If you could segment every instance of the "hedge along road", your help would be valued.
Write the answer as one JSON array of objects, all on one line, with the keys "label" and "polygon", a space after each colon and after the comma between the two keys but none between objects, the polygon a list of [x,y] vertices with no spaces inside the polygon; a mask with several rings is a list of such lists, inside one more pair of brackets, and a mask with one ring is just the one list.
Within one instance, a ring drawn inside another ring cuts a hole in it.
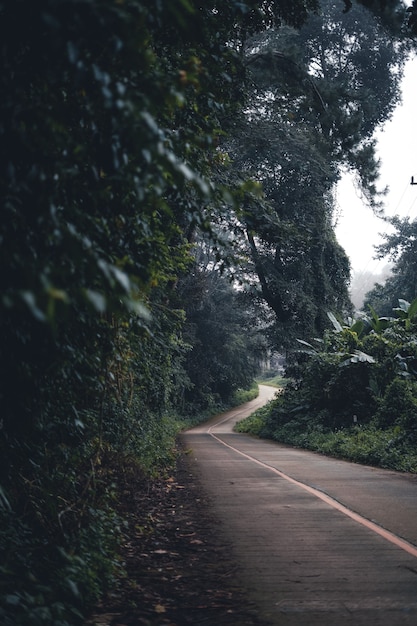
[{"label": "hedge along road", "polygon": [[417,476],[354,464],[233,432],[234,424],[271,399],[277,390],[261,385],[257,399],[211,419],[183,434],[184,445],[190,450],[190,471],[195,473],[209,499],[219,525],[217,529],[227,542],[237,565],[237,581],[247,592],[261,619],[282,626],[340,626],[344,625],[389,626],[417,624]]}]

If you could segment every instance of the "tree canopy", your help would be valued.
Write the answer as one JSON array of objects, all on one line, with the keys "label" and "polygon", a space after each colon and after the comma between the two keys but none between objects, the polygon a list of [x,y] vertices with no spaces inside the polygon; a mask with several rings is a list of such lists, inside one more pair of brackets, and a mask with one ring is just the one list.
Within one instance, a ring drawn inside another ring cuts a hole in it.
[{"label": "tree canopy", "polygon": [[410,302],[414,300],[417,295],[416,263],[417,253],[417,221],[395,216],[388,221],[395,229],[393,233],[384,235],[385,241],[377,247],[378,258],[389,258],[392,263],[392,275],[387,278],[384,284],[376,284],[373,289],[366,294],[364,305],[365,311],[370,305],[381,315],[389,315],[392,309],[397,305],[398,299],[402,298]]},{"label": "tree canopy", "polygon": [[[341,1],[333,4],[334,16],[307,23],[308,16],[330,4],[309,0],[259,2],[255,0],[172,0],[150,4],[142,0],[0,0],[1,71],[0,132],[0,188],[3,216],[0,225],[0,402],[2,409],[0,432],[0,569],[1,621],[5,624],[73,624],[82,620],[82,612],[112,585],[119,566],[114,556],[121,524],[112,508],[118,491],[113,469],[117,463],[134,461],[150,474],[170,461],[177,414],[205,408],[213,401],[229,403],[235,390],[249,382],[265,343],[254,308],[257,304],[266,318],[265,300],[274,310],[280,323],[292,322],[294,332],[309,332],[323,325],[325,307],[347,307],[347,258],[336,242],[332,228],[332,188],[343,162],[356,168],[371,195],[373,179],[372,129],[388,115],[395,100],[396,78],[391,63],[400,64],[399,49],[379,29],[358,35],[357,50],[351,42],[360,30],[346,30],[348,85],[334,60],[341,50],[328,19],[354,21],[354,10]],[[317,32],[327,23],[328,79],[317,70]],[[383,79],[364,83],[378,66],[384,70]],[[375,37],[369,62],[361,47]],[[208,263],[200,263],[206,245]]]},{"label": "tree canopy", "polygon": [[367,10],[356,4],[344,15],[338,2],[321,2],[320,12],[311,15],[300,29],[285,26],[260,32],[247,39],[243,54],[249,79],[247,104],[229,132],[225,147],[231,159],[237,179],[248,177],[261,184],[263,194],[256,193],[256,187],[245,194],[235,221],[240,225],[252,267],[245,266],[245,274],[252,272],[263,296],[276,315],[275,341],[277,346],[289,345],[296,336],[306,337],[321,333],[328,324],[326,311],[330,309],[349,311],[349,261],[334,237],[333,224],[335,207],[333,189],[342,171],[347,168],[354,171],[364,195],[375,210],[381,201],[376,188],[378,167],[373,136],[375,129],[389,118],[399,99],[399,86],[408,43],[400,41],[384,28]]}]

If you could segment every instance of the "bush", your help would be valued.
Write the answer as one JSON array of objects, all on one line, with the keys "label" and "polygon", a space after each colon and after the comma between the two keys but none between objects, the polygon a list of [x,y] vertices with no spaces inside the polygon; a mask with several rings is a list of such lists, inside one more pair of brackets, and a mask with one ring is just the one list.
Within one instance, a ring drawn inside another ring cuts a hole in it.
[{"label": "bush", "polygon": [[235,426],[235,431],[241,433],[245,433],[257,436],[262,436],[264,433],[266,418],[269,413],[269,404],[256,411],[246,418],[238,422]]},{"label": "bush", "polygon": [[380,427],[385,428],[398,425],[404,428],[408,433],[411,440],[417,441],[417,383],[413,381],[396,377],[388,386],[375,417],[375,421]]},{"label": "bush", "polygon": [[84,611],[100,598],[105,591],[113,587],[122,570],[122,566],[117,557],[117,549],[120,538],[120,520],[110,507],[101,509],[90,509],[85,513],[82,532],[56,538],[53,543],[49,533],[30,519],[26,522],[12,511],[1,511],[0,554],[1,572],[0,595],[0,620],[3,626],[72,626],[82,622]]},{"label": "bush", "polygon": [[250,401],[258,397],[259,393],[259,389],[257,383],[254,381],[249,389],[239,389],[233,393],[232,404],[236,406],[240,405]]}]

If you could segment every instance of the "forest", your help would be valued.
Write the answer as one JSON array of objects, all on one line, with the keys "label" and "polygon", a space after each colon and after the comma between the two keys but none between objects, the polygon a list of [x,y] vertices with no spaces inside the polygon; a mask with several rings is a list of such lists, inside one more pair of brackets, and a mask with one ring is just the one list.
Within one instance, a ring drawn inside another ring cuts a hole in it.
[{"label": "forest", "polygon": [[[395,270],[385,285],[377,285],[367,296],[367,313],[357,317],[349,297],[350,264],[334,233],[335,187],[343,171],[354,172],[365,203],[376,212],[382,212],[374,131],[388,120],[399,101],[403,64],[416,47],[417,3],[408,8],[399,0],[221,0],[156,0],[151,8],[146,0],[0,0],[1,56],[0,179],[3,213],[0,225],[1,294],[0,299],[0,622],[6,626],[68,626],[79,624],[124,571],[118,552],[126,524],[118,505],[123,485],[141,475],[150,481],[168,471],[178,452],[174,441],[180,430],[257,392],[253,382],[271,353],[286,355],[288,383],[282,396],[257,420],[257,432],[298,446],[329,432],[341,448],[348,430],[358,439],[376,430],[401,461],[417,441],[417,315],[415,272],[416,223],[394,217],[395,234],[387,237],[377,254],[392,256]],[[399,469],[417,471],[415,463]]]}]

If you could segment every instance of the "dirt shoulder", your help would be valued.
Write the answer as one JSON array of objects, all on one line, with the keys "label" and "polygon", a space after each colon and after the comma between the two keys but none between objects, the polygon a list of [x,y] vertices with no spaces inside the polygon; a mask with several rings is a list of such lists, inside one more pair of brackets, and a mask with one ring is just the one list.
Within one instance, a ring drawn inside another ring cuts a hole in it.
[{"label": "dirt shoulder", "polygon": [[100,605],[85,626],[152,626],[161,625],[180,626],[200,624],[210,626],[266,626],[257,619],[255,609],[247,601],[245,591],[236,584],[236,564],[231,556],[229,547],[222,539],[219,524],[210,511],[210,503],[202,491],[197,476],[192,473],[186,454],[182,453],[178,459],[176,469],[168,479],[152,482],[136,481],[124,490],[122,504],[124,516],[129,522],[121,555],[126,564],[127,576],[113,592]]}]

